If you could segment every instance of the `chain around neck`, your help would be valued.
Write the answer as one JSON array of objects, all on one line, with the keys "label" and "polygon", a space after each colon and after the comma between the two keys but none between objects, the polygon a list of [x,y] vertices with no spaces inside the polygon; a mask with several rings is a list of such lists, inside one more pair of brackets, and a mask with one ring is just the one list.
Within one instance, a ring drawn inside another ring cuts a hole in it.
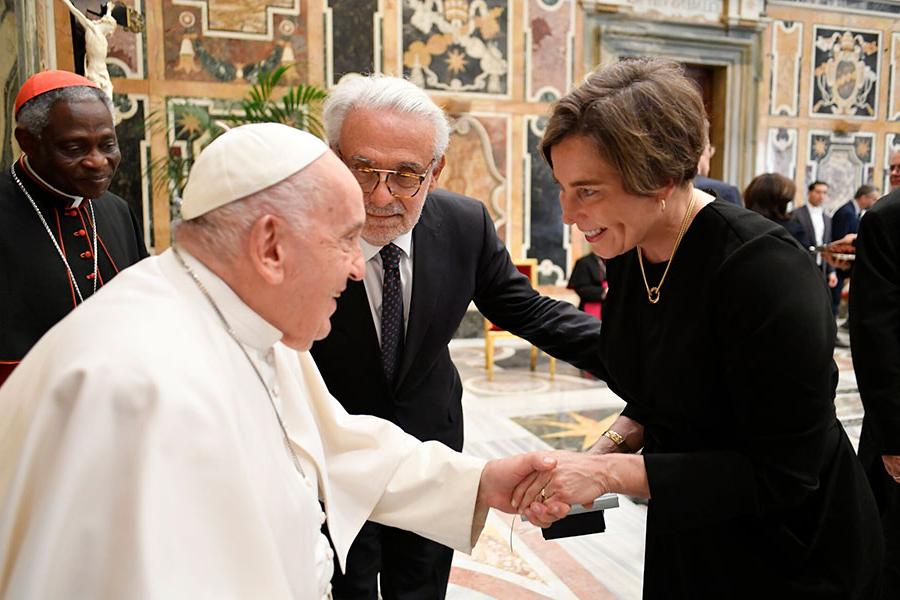
[{"label": "chain around neck", "polygon": [[676,237],[671,255],[658,285],[650,288],[647,278],[642,256],[642,248],[638,244],[637,251],[639,264],[649,302],[655,305],[661,300],[660,292],[662,287],[683,237],[685,234],[690,220],[690,216],[696,203],[696,193],[692,192],[690,203],[683,217],[679,231]]},{"label": "chain around neck", "polygon": [[[64,265],[80,302],[84,303],[84,298],[68,261],[46,220],[36,203],[18,176],[15,169],[15,163],[13,163],[10,170],[12,177],[35,211]],[[93,230],[93,243],[92,252],[94,261],[93,268],[93,293],[96,293],[99,278],[98,265],[98,236],[96,219],[91,199],[87,201],[91,217],[91,227]]]}]

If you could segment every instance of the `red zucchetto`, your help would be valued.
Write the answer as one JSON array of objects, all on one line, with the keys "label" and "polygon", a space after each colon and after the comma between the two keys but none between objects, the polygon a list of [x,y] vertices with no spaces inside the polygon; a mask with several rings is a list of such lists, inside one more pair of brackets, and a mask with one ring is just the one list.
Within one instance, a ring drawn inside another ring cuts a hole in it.
[{"label": "red zucchetto", "polygon": [[49,70],[32,75],[21,87],[16,97],[14,108],[14,116],[17,116],[20,109],[25,103],[39,95],[61,88],[79,86],[99,87],[96,83],[82,76],[68,71],[58,70]]}]

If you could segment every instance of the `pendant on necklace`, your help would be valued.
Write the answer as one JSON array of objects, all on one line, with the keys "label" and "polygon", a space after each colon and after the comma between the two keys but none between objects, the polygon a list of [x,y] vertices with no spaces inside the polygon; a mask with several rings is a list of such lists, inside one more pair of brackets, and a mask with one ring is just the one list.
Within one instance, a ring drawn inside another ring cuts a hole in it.
[{"label": "pendant on necklace", "polygon": [[648,290],[648,299],[651,304],[657,304],[660,299],[659,287],[653,287]]}]

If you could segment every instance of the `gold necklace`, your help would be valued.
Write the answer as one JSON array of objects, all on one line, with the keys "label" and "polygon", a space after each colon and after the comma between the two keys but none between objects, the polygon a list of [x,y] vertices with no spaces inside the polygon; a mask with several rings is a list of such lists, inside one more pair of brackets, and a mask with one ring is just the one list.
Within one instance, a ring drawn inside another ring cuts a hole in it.
[{"label": "gold necklace", "polygon": [[692,193],[691,201],[682,220],[681,226],[675,241],[672,253],[658,285],[654,287],[650,288],[647,278],[642,257],[642,250],[639,244],[637,247],[638,260],[649,302],[656,305],[660,299],[660,290],[665,280],[683,237],[687,230],[690,216],[696,201],[696,195]]}]

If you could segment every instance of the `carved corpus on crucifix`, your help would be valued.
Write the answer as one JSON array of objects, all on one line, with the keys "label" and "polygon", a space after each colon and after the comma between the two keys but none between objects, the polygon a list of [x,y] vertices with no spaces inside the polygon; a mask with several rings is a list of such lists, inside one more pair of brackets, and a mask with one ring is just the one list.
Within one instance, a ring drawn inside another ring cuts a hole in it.
[{"label": "carved corpus on crucifix", "polygon": [[84,72],[85,77],[96,83],[111,100],[113,96],[113,88],[106,62],[108,51],[108,39],[115,31],[118,25],[112,14],[113,2],[109,2],[106,6],[106,13],[98,20],[92,20],[87,17],[69,0],[61,0],[85,31],[85,49]]}]

